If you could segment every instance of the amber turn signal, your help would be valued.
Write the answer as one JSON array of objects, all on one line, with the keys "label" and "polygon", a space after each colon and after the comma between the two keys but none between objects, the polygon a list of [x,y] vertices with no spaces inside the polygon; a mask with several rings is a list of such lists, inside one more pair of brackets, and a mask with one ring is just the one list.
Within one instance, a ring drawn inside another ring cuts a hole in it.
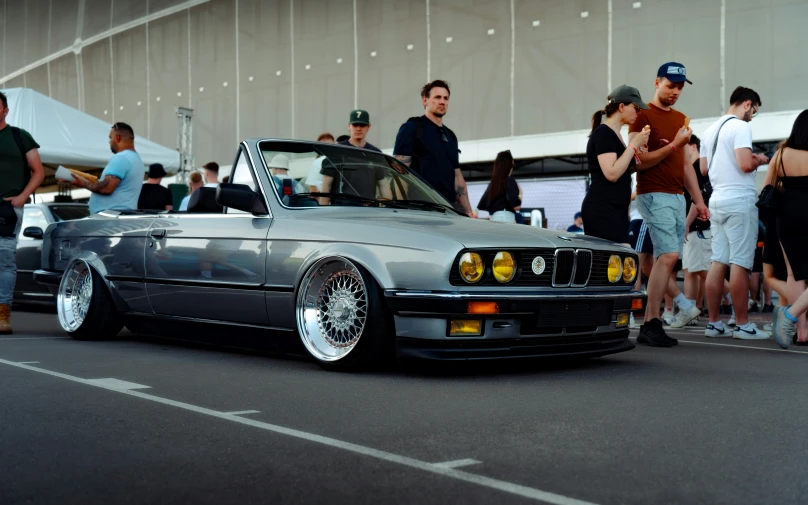
[{"label": "amber turn signal", "polygon": [[631,307],[632,310],[641,310],[643,307],[643,300],[639,298],[632,300]]},{"label": "amber turn signal", "polygon": [[622,314],[617,314],[616,323],[616,327],[618,328],[628,326],[629,322],[629,314],[625,313],[620,313]]},{"label": "amber turn signal", "polygon": [[467,307],[467,312],[470,314],[499,314],[499,308],[498,303],[494,302],[468,302]]}]

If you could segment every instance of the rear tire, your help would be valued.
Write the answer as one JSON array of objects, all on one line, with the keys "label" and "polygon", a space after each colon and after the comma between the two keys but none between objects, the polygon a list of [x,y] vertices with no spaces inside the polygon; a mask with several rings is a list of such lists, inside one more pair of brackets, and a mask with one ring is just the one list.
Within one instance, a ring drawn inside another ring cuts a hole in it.
[{"label": "rear tire", "polygon": [[301,342],[311,358],[323,368],[336,371],[353,371],[385,362],[392,350],[392,322],[385,307],[382,292],[378,284],[370,274],[347,259],[340,257],[328,257],[320,260],[311,267],[304,276],[298,290],[296,306],[296,320]]},{"label": "rear tire", "polygon": [[71,261],[62,278],[57,295],[57,310],[59,322],[64,330],[73,338],[79,340],[99,340],[113,338],[122,330],[123,323],[115,308],[108,290],[101,277],[86,261],[79,259]]}]

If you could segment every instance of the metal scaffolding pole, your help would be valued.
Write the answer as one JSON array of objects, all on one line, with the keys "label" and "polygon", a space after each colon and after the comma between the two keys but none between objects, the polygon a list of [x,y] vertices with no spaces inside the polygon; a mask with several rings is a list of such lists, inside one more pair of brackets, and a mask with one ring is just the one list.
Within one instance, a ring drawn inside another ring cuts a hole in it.
[{"label": "metal scaffolding pole", "polygon": [[195,169],[195,161],[192,152],[192,127],[193,109],[177,107],[178,129],[178,149],[180,156],[180,169],[178,173],[178,183],[186,185],[189,174]]}]

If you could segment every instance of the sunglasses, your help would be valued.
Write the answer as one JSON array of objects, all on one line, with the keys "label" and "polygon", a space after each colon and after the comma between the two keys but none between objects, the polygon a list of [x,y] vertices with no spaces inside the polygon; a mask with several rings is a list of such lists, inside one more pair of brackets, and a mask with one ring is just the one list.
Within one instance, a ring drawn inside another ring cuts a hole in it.
[{"label": "sunglasses", "polygon": [[443,128],[442,127],[438,127],[439,132],[440,130],[441,136],[441,141],[444,143],[448,143],[449,141],[448,137],[447,137],[445,132]]}]

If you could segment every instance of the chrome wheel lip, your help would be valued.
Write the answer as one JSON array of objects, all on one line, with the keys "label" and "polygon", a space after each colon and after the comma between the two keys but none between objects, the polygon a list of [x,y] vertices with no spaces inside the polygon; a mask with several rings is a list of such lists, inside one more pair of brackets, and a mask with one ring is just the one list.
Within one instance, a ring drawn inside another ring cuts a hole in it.
[{"label": "chrome wheel lip", "polygon": [[90,266],[83,260],[75,260],[69,264],[62,278],[57,295],[57,313],[60,324],[65,331],[69,333],[76,332],[81,326],[89,313],[93,291],[93,274]]},{"label": "chrome wheel lip", "polygon": [[298,291],[296,306],[296,320],[302,343],[314,358],[323,362],[336,362],[345,358],[356,348],[367,326],[368,296],[367,286],[358,269],[350,260],[338,257],[329,257],[317,261],[306,273]]}]

